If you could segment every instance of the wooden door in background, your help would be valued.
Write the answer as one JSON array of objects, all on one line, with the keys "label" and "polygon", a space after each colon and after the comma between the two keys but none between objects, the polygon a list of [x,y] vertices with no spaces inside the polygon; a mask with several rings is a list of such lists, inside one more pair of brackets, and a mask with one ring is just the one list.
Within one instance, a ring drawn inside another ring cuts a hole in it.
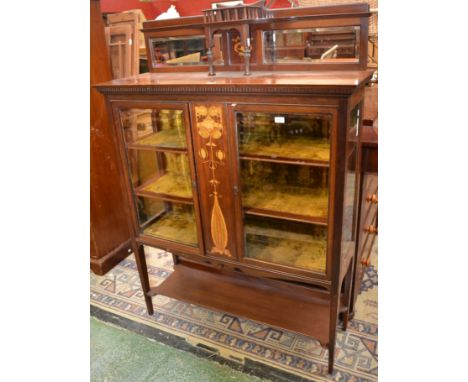
[{"label": "wooden door in background", "polygon": [[114,79],[132,76],[132,64],[131,60],[132,56],[132,28],[130,24],[121,24],[123,25],[110,26],[105,28],[106,41],[111,62],[112,70],[112,75]]}]

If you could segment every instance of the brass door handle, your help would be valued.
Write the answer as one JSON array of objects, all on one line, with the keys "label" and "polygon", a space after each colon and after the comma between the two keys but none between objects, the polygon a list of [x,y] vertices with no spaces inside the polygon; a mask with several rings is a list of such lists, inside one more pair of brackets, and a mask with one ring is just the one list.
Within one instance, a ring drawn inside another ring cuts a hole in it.
[{"label": "brass door handle", "polygon": [[371,225],[363,229],[365,233],[366,232],[372,234],[378,234],[378,228]]},{"label": "brass door handle", "polygon": [[378,196],[375,194],[371,194],[366,197],[366,201],[369,202],[376,204],[378,203]]}]

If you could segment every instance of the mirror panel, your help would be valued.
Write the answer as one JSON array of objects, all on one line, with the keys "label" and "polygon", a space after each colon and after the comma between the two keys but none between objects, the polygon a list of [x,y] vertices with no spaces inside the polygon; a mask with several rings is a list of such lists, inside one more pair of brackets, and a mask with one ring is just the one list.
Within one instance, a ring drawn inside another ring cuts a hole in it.
[{"label": "mirror panel", "polygon": [[264,51],[263,53],[264,63],[269,64],[309,64],[344,63],[359,63],[359,54],[360,26],[344,26],[342,27],[329,27],[317,28],[295,29],[271,30],[263,32],[263,43]]},{"label": "mirror panel", "polygon": [[[191,35],[193,36],[169,37],[154,37],[149,39],[149,43],[151,51],[152,64],[154,68],[165,67],[192,66],[201,65],[207,65],[208,61],[205,40],[205,35]],[[223,40],[221,34],[215,34],[213,40],[214,44],[213,51],[213,60],[215,65],[224,65],[223,50]]]}]

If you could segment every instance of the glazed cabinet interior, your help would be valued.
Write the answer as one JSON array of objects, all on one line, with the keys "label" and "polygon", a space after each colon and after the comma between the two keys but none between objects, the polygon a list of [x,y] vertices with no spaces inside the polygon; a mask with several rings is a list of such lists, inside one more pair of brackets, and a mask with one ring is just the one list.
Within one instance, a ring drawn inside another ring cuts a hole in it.
[{"label": "glazed cabinet interior", "polygon": [[183,256],[186,260],[202,263],[223,263],[247,273],[260,271],[266,277],[297,280],[326,287],[331,279],[333,260],[333,239],[340,227],[333,227],[332,221],[343,221],[341,255],[344,259],[352,255],[355,231],[357,142],[359,126],[359,104],[349,114],[349,126],[346,130],[344,199],[342,220],[334,218],[336,172],[338,129],[338,106],[239,103],[143,101],[113,101],[113,114],[121,144],[121,152],[128,180],[128,189],[134,208],[133,221],[136,234],[143,243],[159,247]]}]

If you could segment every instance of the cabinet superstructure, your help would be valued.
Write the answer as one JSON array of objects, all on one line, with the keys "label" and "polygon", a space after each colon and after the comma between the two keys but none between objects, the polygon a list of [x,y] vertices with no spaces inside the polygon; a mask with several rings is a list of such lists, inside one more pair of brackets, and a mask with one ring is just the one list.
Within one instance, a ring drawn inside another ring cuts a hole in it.
[{"label": "cabinet superstructure", "polygon": [[[334,349],[338,314],[343,313],[343,327],[347,324],[352,281],[352,266],[356,251],[357,202],[359,193],[359,141],[362,111],[363,87],[372,75],[364,70],[318,71],[254,71],[247,77],[239,70],[218,73],[210,78],[205,71],[149,73],[100,85],[98,89],[106,95],[114,123],[115,137],[127,183],[127,196],[134,209],[131,224],[134,235],[134,248],[149,314],[153,313],[151,297],[158,294],[229,312],[315,337],[329,347],[329,372],[333,369]],[[149,286],[143,245],[166,249],[174,254],[174,273],[158,287]]]}]

